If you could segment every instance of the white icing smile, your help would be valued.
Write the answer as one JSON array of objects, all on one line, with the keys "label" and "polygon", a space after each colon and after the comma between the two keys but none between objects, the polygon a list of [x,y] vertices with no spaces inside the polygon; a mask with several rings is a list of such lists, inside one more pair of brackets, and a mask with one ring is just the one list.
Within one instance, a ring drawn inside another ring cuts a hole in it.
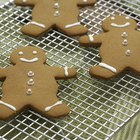
[{"label": "white icing smile", "polygon": [[37,62],[39,59],[36,57],[32,59],[20,58],[20,61],[30,63]]},{"label": "white icing smile", "polygon": [[120,25],[121,24],[111,23],[111,26],[119,28],[121,28],[129,26],[130,24],[128,21],[127,23]]}]

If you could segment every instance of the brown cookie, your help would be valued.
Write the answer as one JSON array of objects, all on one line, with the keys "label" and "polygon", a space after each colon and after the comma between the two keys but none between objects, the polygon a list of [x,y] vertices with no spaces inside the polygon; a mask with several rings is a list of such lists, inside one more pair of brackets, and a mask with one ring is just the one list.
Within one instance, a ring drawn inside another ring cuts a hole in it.
[{"label": "brown cookie", "polygon": [[25,108],[31,108],[35,110],[43,115],[47,117],[58,117],[63,116],[68,114],[70,110],[68,106],[61,102],[63,101],[58,101],[58,99],[56,95],[58,90],[58,86],[56,80],[57,79],[63,79],[72,78],[76,76],[76,70],[72,68],[68,68],[66,67],[62,68],[56,67],[52,67],[44,64],[46,60],[45,52],[38,48],[29,46],[27,47],[21,47],[15,50],[11,55],[10,59],[11,63],[15,66],[8,67],[3,69],[0,69],[0,80],[4,81],[3,84],[2,88],[3,96],[0,101],[0,119],[4,120],[20,112]]},{"label": "brown cookie", "polygon": [[85,36],[81,37],[79,40],[82,45],[87,46],[100,46],[100,55],[102,60],[100,64],[96,66],[95,66],[90,69],[90,75],[95,76],[107,79],[115,76],[122,72],[122,71],[126,69],[130,69],[140,74],[140,59],[139,61],[140,55],[140,32],[136,30],[137,26],[136,20],[130,19],[130,17],[116,15],[114,16],[109,17],[102,22],[102,27],[105,32],[98,35],[92,36],[93,35]]},{"label": "brown cookie", "polygon": [[32,6],[34,7],[32,13],[32,21],[30,22],[21,29],[22,32],[27,35],[36,37],[43,33],[47,31],[51,28],[56,28],[62,32],[70,36],[72,36],[84,34],[89,30],[85,27],[78,21],[79,11],[77,6],[84,6],[93,5],[95,2],[95,0],[15,0],[15,4],[17,5],[24,6]]}]

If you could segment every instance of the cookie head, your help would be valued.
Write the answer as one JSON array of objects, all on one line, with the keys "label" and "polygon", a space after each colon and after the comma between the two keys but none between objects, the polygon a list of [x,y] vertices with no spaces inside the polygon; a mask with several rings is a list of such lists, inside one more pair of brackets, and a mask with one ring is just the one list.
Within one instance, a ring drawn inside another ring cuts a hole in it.
[{"label": "cookie head", "polygon": [[111,16],[106,19],[102,22],[102,26],[105,31],[108,31],[114,29],[128,28],[132,29],[130,28],[135,29],[137,28],[137,24],[136,21],[127,16],[117,15],[113,16]]},{"label": "cookie head", "polygon": [[37,63],[45,63],[46,61],[46,56],[44,51],[38,48],[30,46],[26,46],[28,47],[21,47],[17,49],[14,51],[13,52],[10,57],[10,59],[11,63],[15,65],[15,64],[22,63],[30,64]]}]

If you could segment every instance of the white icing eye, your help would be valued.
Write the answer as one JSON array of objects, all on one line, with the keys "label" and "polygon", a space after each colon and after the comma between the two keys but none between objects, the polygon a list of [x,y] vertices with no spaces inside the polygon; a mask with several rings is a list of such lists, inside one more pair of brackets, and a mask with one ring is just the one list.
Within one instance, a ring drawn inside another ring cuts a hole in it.
[{"label": "white icing eye", "polygon": [[37,54],[37,51],[34,51],[31,53],[36,54]]},{"label": "white icing eye", "polygon": [[125,17],[125,19],[130,19],[130,17]]},{"label": "white icing eye", "polygon": [[111,20],[115,20],[115,17],[111,17]]},{"label": "white icing eye", "polygon": [[17,54],[22,55],[23,55],[23,52],[21,51]]}]

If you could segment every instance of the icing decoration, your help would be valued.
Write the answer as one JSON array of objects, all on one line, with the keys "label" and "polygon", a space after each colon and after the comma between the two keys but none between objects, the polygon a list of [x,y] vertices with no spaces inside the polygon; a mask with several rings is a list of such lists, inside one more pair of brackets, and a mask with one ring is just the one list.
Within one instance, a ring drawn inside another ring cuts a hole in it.
[{"label": "icing decoration", "polygon": [[120,25],[115,23],[111,23],[111,26],[121,28],[129,26],[130,24],[128,21],[127,23]]},{"label": "icing decoration", "polygon": [[33,51],[33,54],[37,54],[37,51]]},{"label": "icing decoration", "polygon": [[29,71],[27,75],[30,77],[33,77],[34,75],[35,74],[31,71]]},{"label": "icing decoration", "polygon": [[29,82],[33,82],[33,79],[29,79]]},{"label": "icing decoration", "polygon": [[62,104],[62,101],[59,101],[57,102],[51,106],[46,107],[45,110],[46,112],[49,111],[54,107]]},{"label": "icing decoration", "polygon": [[68,67],[64,67],[65,74],[66,78],[69,74],[68,73]]},{"label": "icing decoration", "polygon": [[129,35],[125,32],[123,32],[121,36],[125,38]]},{"label": "icing decoration", "polygon": [[60,8],[59,4],[58,3],[54,3],[54,8],[56,9]]},{"label": "icing decoration", "polygon": [[131,52],[132,51],[128,50],[125,52],[126,56],[130,56]]},{"label": "icing decoration", "polygon": [[32,90],[30,89],[27,90],[27,95],[32,95]]},{"label": "icing decoration", "polygon": [[37,62],[39,60],[36,56],[35,58],[29,60],[29,59],[24,58],[20,58],[20,61],[30,63]]},{"label": "icing decoration", "polygon": [[115,73],[118,71],[113,67],[107,64],[103,63],[99,63],[99,67],[100,66],[109,70]]},{"label": "icing decoration", "polygon": [[23,3],[27,2],[27,0],[22,0]]},{"label": "icing decoration", "polygon": [[0,105],[1,104],[9,108],[14,111],[16,111],[16,108],[13,106],[9,104],[2,101],[0,101]]},{"label": "icing decoration", "polygon": [[54,16],[59,16],[60,15],[59,11],[55,11]]},{"label": "icing decoration", "polygon": [[21,51],[17,54],[22,55],[23,55],[23,52]]},{"label": "icing decoration", "polygon": [[93,35],[89,34],[88,33],[89,40],[90,42],[94,42],[94,40]]},{"label": "icing decoration", "polygon": [[122,43],[125,47],[126,46],[128,45],[128,42],[126,38]]},{"label": "icing decoration", "polygon": [[32,24],[43,28],[47,27],[43,24],[41,24],[37,22],[33,21],[32,21],[27,24]]},{"label": "icing decoration", "polygon": [[130,17],[125,17],[125,19],[130,19]]},{"label": "icing decoration", "polygon": [[32,79],[28,79],[30,80],[26,83],[30,86],[34,85],[34,80]]},{"label": "icing decoration", "polygon": [[70,27],[81,25],[80,22],[76,22],[76,23],[66,25],[65,28],[72,28]]},{"label": "icing decoration", "polygon": [[115,17],[111,17],[111,20],[115,20]]}]

